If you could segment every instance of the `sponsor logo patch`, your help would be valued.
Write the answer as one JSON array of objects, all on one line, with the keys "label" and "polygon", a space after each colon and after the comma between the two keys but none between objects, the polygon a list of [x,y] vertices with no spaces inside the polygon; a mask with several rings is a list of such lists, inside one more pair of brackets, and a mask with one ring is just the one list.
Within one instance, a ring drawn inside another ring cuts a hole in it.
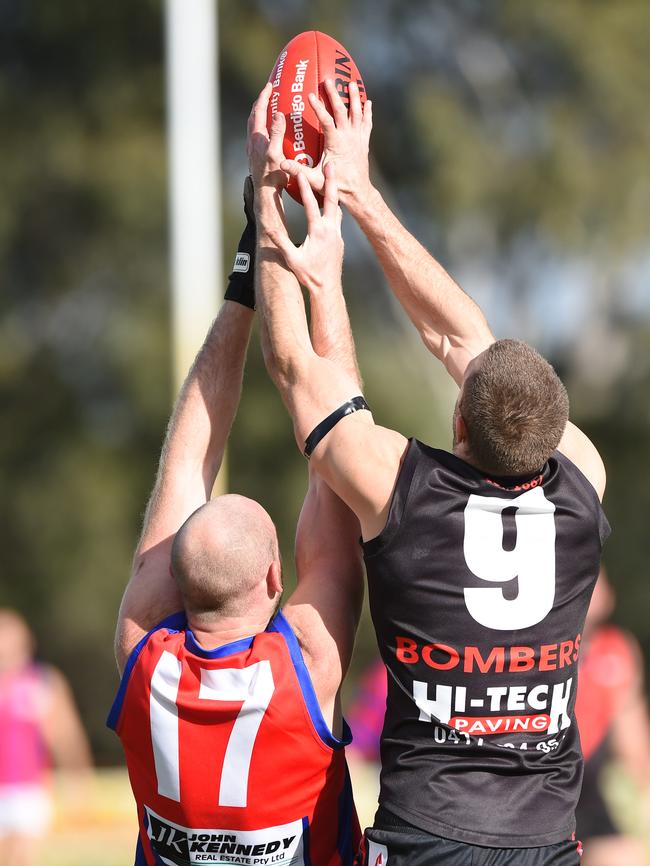
[{"label": "sponsor logo patch", "polygon": [[246,252],[238,252],[235,257],[233,268],[233,272],[248,273],[250,266],[250,254]]},{"label": "sponsor logo patch", "polygon": [[250,831],[220,829],[190,828],[184,827],[160,816],[145,806],[148,835],[153,849],[166,866],[192,866],[201,864],[241,866],[304,866],[303,847],[303,822],[299,820],[283,825]]}]

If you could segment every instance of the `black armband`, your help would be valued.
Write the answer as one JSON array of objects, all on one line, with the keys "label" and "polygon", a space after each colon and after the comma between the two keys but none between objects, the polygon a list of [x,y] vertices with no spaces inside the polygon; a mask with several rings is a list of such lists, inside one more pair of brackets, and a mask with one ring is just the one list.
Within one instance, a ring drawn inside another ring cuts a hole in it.
[{"label": "black armband", "polygon": [[240,240],[225,294],[225,299],[237,302],[254,310],[255,306],[254,276],[255,268],[256,226],[253,202],[254,194],[251,176],[247,176],[244,185],[244,211],[247,219],[247,223]]},{"label": "black armband", "polygon": [[363,396],[360,395],[353,398],[345,403],[329,415],[314,428],[305,441],[305,445],[303,453],[306,458],[309,459],[315,448],[319,443],[334,427],[341,419],[359,410],[370,410]]}]

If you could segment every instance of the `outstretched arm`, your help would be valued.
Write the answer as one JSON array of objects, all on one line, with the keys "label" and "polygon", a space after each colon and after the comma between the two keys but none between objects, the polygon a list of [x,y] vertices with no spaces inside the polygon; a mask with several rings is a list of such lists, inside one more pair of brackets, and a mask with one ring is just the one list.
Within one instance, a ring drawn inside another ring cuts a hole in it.
[{"label": "outstretched arm", "polygon": [[[350,116],[332,82],[328,81],[325,86],[333,111],[332,116],[315,94],[309,94],[309,101],[317,115],[324,133],[327,159],[335,163],[339,180],[340,198],[361,227],[374,249],[393,292],[417,329],[425,345],[444,365],[459,387],[469,362],[495,341],[483,312],[423,246],[408,232],[392,212],[370,180],[368,156],[369,141],[372,124],[372,105],[369,101],[362,107],[356,85],[350,84]],[[602,499],[605,487],[605,469],[597,449],[580,429],[569,422],[558,449],[575,463],[590,481]],[[281,164],[282,169],[295,176],[304,171],[314,189],[322,189],[324,177],[321,167],[308,170],[294,162],[285,160]]]},{"label": "outstretched arm", "polygon": [[[327,284],[336,284],[339,292],[343,251],[335,181],[331,172],[328,180],[322,217],[306,178],[299,178],[308,224],[308,235],[302,246],[296,250],[288,236],[284,223],[280,193],[281,179],[278,173],[285,119],[279,113],[274,119],[270,140],[266,130],[266,110],[270,89],[266,87],[253,108],[249,133],[249,151],[256,190],[256,209],[258,225],[257,302],[268,331],[265,361],[293,419],[297,442],[301,450],[310,432],[330,414],[359,393],[355,377],[327,358],[320,357],[314,350],[309,332],[300,285],[287,263],[298,273],[328,274]],[[369,539],[383,528],[392,491],[406,443],[404,437],[374,425],[370,412],[358,411],[340,421],[315,449],[311,460],[329,485],[359,517],[364,537]]]},{"label": "outstretched arm", "polygon": [[142,534],[134,557],[131,578],[124,594],[118,618],[115,645],[118,667],[122,670],[131,651],[143,635],[166,616],[183,608],[176,583],[170,572],[170,552],[175,533],[193,512],[208,501],[221,464],[227,439],[240,399],[244,362],[254,312],[240,303],[226,300],[213,324],[180,392],[170,420],[153,491],[146,510]]},{"label": "outstretched arm", "polygon": [[434,356],[441,361],[456,383],[460,386],[468,363],[495,340],[482,311],[423,246],[406,230],[388,206],[377,189],[372,188],[366,199],[350,202],[349,208],[372,245],[393,292],[418,331],[422,340]]},{"label": "outstretched arm", "polygon": [[[299,636],[321,707],[338,734],[340,727],[340,709],[336,700],[340,686],[349,666],[362,603],[364,570],[360,542],[361,529],[357,517],[310,464],[309,485],[297,527],[295,553],[298,586],[284,606],[284,611]],[[302,280],[310,295],[310,334],[314,353],[338,365],[354,382],[359,395],[362,390],[351,329],[338,271],[319,270],[316,281],[304,270]]]},{"label": "outstretched arm", "polygon": [[[295,552],[297,587],[283,607],[284,613],[298,636],[322,711],[335,734],[340,735],[341,721],[339,689],[350,662],[362,603],[364,574],[359,537],[361,532],[358,518],[310,465],[308,489],[297,526]],[[307,269],[303,269],[302,280],[310,295],[310,340],[314,353],[336,365],[347,374],[360,394],[361,386],[349,320],[340,282],[340,264],[332,257],[330,267],[318,268],[315,279]],[[271,344],[265,320],[262,316],[260,330],[265,357],[272,356]],[[268,261],[260,265],[264,272],[272,266]]]},{"label": "outstretched arm", "polygon": [[[427,347],[440,360],[459,386],[468,362],[493,342],[494,338],[481,310],[421,244],[405,229],[370,181],[368,162],[369,139],[372,126],[372,104],[370,100],[362,107],[356,83],[350,82],[350,113],[330,80],[325,85],[333,112],[332,116],[314,93],[309,96],[310,103],[317,115],[324,133],[327,159],[335,164],[339,183],[340,199],[357,221],[373,247],[393,292],[409,316]],[[324,181],[322,167],[305,171],[313,187],[321,191]],[[294,176],[305,169],[292,161],[284,161],[281,167]]]}]

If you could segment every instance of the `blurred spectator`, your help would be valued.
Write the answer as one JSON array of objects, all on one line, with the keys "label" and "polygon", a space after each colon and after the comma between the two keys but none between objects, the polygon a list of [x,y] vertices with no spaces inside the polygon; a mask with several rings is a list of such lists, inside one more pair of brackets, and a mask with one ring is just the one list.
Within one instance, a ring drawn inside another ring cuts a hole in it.
[{"label": "blurred spectator", "polygon": [[69,687],[60,671],[34,661],[34,638],[22,617],[12,610],[0,609],[0,866],[29,866],[38,860],[38,842],[47,831],[51,820],[52,806],[49,790],[49,771],[51,762],[62,768],[83,776],[90,767],[90,751]]},{"label": "blurred spectator", "polygon": [[640,648],[635,638],[614,625],[604,623],[614,607],[614,592],[602,569],[590,606],[581,648],[581,665],[576,710],[585,762],[583,786],[577,810],[577,835],[584,844],[583,866],[647,866],[650,862],[640,842],[622,832],[603,795],[603,771],[612,760],[618,760],[630,778],[640,789],[650,793],[650,726],[643,687],[644,679]]},{"label": "blurred spectator", "polygon": [[366,670],[358,681],[354,690],[354,701],[345,714],[353,734],[353,742],[345,749],[351,775],[355,802],[361,826],[371,826],[378,806],[380,762],[379,746],[386,708],[387,684],[386,669],[382,661],[379,657]]},{"label": "blurred spectator", "polygon": [[380,760],[379,747],[386,706],[387,687],[386,670],[382,660],[378,657],[366,670],[359,679],[355,692],[355,699],[346,713],[346,717],[353,733],[353,742],[346,749],[347,754],[357,760],[378,764]]}]

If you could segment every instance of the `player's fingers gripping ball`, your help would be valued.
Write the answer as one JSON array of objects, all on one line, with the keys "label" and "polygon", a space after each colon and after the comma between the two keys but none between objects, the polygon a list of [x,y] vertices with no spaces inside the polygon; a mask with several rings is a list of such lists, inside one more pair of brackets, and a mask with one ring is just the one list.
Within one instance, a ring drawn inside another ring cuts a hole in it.
[{"label": "player's fingers gripping ball", "polygon": [[[348,111],[350,107],[349,83],[356,82],[362,105],[366,100],[366,93],[362,78],[354,61],[344,47],[330,36],[318,31],[306,31],[294,37],[280,53],[270,77],[272,89],[268,110],[267,125],[270,131],[273,115],[277,112],[284,113],[287,122],[283,143],[284,156],[311,168],[318,165],[323,154],[324,144],[323,132],[318,118],[308,99],[310,93],[317,94],[331,113],[332,107],[324,86],[324,81],[329,78],[333,80],[335,87]],[[290,195],[299,203],[301,199],[296,177],[290,177],[287,189]]]}]

